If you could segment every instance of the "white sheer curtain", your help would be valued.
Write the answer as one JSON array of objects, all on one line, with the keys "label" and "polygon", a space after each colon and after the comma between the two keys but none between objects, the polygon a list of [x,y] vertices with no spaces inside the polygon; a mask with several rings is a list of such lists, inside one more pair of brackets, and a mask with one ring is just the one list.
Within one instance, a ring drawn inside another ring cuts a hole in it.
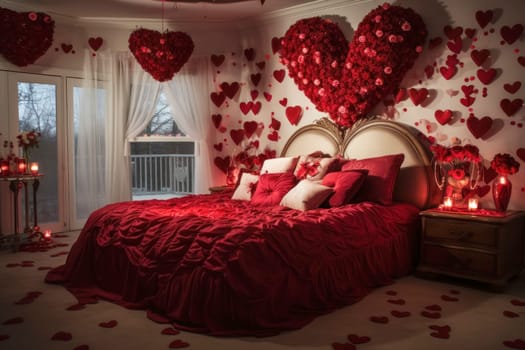
[{"label": "white sheer curtain", "polygon": [[149,122],[153,114],[159,90],[159,84],[140,68],[131,54],[127,52],[114,53],[108,52],[98,52],[96,57],[92,57],[90,52],[86,51],[84,68],[85,78],[80,100],[76,173],[77,199],[77,212],[85,217],[92,211],[108,203],[131,200],[131,179],[128,144],[128,140],[134,138]]},{"label": "white sheer curtain", "polygon": [[209,57],[197,57],[189,60],[171,81],[163,83],[163,88],[173,113],[174,120],[179,128],[196,142],[195,157],[195,193],[207,193],[210,184],[211,166],[208,140],[212,139],[209,118],[210,115],[209,96],[211,89],[212,74]]}]

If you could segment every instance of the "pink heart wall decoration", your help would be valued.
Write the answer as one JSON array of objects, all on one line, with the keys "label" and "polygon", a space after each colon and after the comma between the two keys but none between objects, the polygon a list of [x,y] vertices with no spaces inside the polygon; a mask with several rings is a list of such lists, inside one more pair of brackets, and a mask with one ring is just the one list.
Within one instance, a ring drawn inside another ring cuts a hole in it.
[{"label": "pink heart wall decoration", "polygon": [[280,55],[282,63],[287,67],[290,76],[298,87],[320,111],[327,112],[334,121],[342,126],[350,126],[359,119],[365,117],[378,102],[398,88],[401,81],[420,53],[427,34],[426,26],[420,16],[411,9],[383,4],[367,14],[356,30],[350,46],[339,27],[332,21],[316,17],[299,20],[287,30],[281,44]]},{"label": "pink heart wall decoration", "polygon": [[179,32],[167,31],[163,33],[153,30],[140,28],[131,33],[128,41],[130,50],[138,62],[145,71],[152,75],[153,78],[161,82],[169,80],[180,70],[190,57],[193,51],[194,47],[193,41],[189,35],[183,32]]}]

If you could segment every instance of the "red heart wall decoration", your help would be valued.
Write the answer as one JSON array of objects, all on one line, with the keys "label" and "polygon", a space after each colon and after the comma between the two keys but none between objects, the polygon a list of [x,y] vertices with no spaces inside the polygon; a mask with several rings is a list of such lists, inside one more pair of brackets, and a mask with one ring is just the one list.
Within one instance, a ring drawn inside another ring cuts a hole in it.
[{"label": "red heart wall decoration", "polygon": [[409,96],[415,106],[421,105],[424,102],[428,95],[428,90],[425,88],[418,89],[414,88],[412,88],[408,90],[408,92]]},{"label": "red heart wall decoration", "polygon": [[243,123],[243,126],[246,137],[249,138],[253,135],[258,127],[258,123],[254,121],[248,121]]},{"label": "red heart wall decoration", "polygon": [[216,92],[212,92],[210,95],[210,97],[213,103],[218,107],[220,107],[224,101],[225,101],[226,97],[225,93],[222,91],[218,93]]},{"label": "red heart wall decoration", "polygon": [[491,83],[494,79],[496,75],[496,70],[492,68],[486,70],[482,69],[478,69],[477,72],[477,76],[480,81],[484,84],[487,85]]},{"label": "red heart wall decoration", "polygon": [[509,83],[505,83],[504,86],[505,91],[506,91],[512,94],[516,93],[521,87],[521,82],[519,81],[515,81],[515,82],[511,84]]},{"label": "red heart wall decoration", "polygon": [[4,8],[0,8],[0,38],[0,53],[10,62],[20,67],[24,67],[33,63],[39,58],[47,52],[53,41],[54,29],[55,23],[48,14],[37,12],[17,12]]},{"label": "red heart wall decoration", "polygon": [[274,78],[279,82],[281,83],[284,79],[285,75],[285,71],[283,70],[275,70],[273,73]]},{"label": "red heart wall decoration", "polygon": [[482,137],[491,129],[493,121],[490,117],[486,116],[480,119],[472,115],[467,119],[466,124],[467,122],[467,127],[474,137],[477,139]]},{"label": "red heart wall decoration", "polygon": [[214,65],[218,67],[224,62],[225,58],[225,56],[223,55],[218,55],[212,54],[211,56],[211,60]]},{"label": "red heart wall decoration", "polygon": [[517,156],[523,161],[525,162],[525,148],[519,148],[516,152]]},{"label": "red heart wall decoration", "polygon": [[233,129],[235,130],[230,130],[230,135],[235,144],[238,145],[241,143],[245,136],[245,132],[244,129]]},{"label": "red heart wall decoration", "polygon": [[493,16],[493,12],[491,10],[485,11],[480,11],[482,10],[478,11],[475,14],[476,19],[481,28],[483,28],[491,21]]},{"label": "red heart wall decoration", "polygon": [[222,120],[222,115],[220,114],[213,114],[212,116],[212,120],[215,127],[215,128],[219,128],[220,125]]},{"label": "red heart wall decoration", "polygon": [[222,172],[226,174],[231,161],[230,155],[225,157],[215,157],[214,159],[214,163]]},{"label": "red heart wall decoration", "polygon": [[517,24],[512,27],[507,26],[503,26],[500,31],[502,37],[509,45],[514,43],[517,39],[518,40],[522,33],[524,28],[522,24]]},{"label": "red heart wall decoration", "polygon": [[490,55],[490,51],[486,49],[481,49],[483,50],[473,50],[471,53],[471,57],[474,62],[477,66],[481,66],[489,56]]},{"label": "red heart wall decoration", "polygon": [[420,16],[411,9],[383,4],[367,14],[356,30],[350,46],[339,27],[331,21],[316,17],[299,20],[287,30],[281,44],[280,54],[282,63],[286,65],[290,76],[298,87],[320,111],[327,112],[334,121],[342,126],[350,126],[357,120],[366,116],[379,101],[399,87],[401,81],[420,53],[427,34],[426,28]]},{"label": "red heart wall decoration", "polygon": [[194,47],[193,41],[189,35],[183,32],[179,32],[167,31],[163,33],[153,30],[140,28],[131,33],[128,41],[130,50],[138,62],[145,71],[152,75],[153,78],[161,82],[169,80],[180,70],[190,57],[193,51]]},{"label": "red heart wall decoration", "polygon": [[511,101],[510,100],[505,98],[501,100],[500,105],[502,109],[506,114],[506,115],[510,117],[520,110],[523,104],[523,100],[521,99],[515,99]]},{"label": "red heart wall decoration", "polygon": [[436,110],[434,115],[435,115],[436,120],[442,125],[444,125],[448,123],[451,119],[453,115],[453,113],[452,111],[447,109],[448,110],[441,111],[443,110]]},{"label": "red heart wall decoration", "polygon": [[90,47],[91,47],[93,51],[98,51],[102,45],[103,43],[103,39],[100,37],[91,37],[88,39],[88,43]]},{"label": "red heart wall decoration", "polygon": [[289,121],[292,125],[297,125],[299,122],[302,116],[302,107],[300,106],[290,106],[285,108],[286,116]]},{"label": "red heart wall decoration", "polygon": [[240,87],[240,86],[238,82],[233,82],[230,84],[226,82],[224,82],[220,84],[220,87],[225,94],[228,98],[233,99],[234,97],[237,93]]}]

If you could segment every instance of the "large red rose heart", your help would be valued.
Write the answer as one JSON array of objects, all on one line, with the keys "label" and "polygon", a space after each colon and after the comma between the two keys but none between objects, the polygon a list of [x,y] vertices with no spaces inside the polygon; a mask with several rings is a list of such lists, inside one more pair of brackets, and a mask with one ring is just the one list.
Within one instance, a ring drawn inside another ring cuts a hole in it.
[{"label": "large red rose heart", "polygon": [[55,23],[50,16],[44,13],[26,12],[19,13],[5,8],[0,8],[0,31],[2,34],[0,37],[0,53],[10,62],[20,67],[24,67],[33,63],[39,58],[47,52],[53,41],[54,29]]},{"label": "large red rose heart", "polygon": [[400,82],[411,67],[421,51],[427,32],[421,17],[411,9],[386,4],[376,8],[367,14],[356,30],[352,41],[349,45],[338,25],[329,20],[317,17],[300,20],[290,27],[285,34],[280,51],[281,62],[288,68],[289,74],[296,84],[320,111],[327,112],[334,121],[342,126],[350,126],[357,120],[366,116],[376,104],[399,87]]},{"label": "large red rose heart", "polygon": [[161,33],[157,31],[141,28],[132,32],[129,38],[129,48],[133,55],[144,70],[153,76],[153,78],[161,82],[169,80],[178,72],[187,61],[193,52],[194,46],[192,39],[187,33],[168,31]]}]

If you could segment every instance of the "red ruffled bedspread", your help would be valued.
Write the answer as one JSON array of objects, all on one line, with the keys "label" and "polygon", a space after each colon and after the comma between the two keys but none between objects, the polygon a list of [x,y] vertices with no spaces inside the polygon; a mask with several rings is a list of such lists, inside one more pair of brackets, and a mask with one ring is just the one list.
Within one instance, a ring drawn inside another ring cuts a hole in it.
[{"label": "red ruffled bedspread", "polygon": [[102,297],[129,308],[144,308],[165,316],[181,329],[221,336],[238,335],[270,335],[285,330],[300,328],[319,315],[359,300],[375,287],[391,283],[393,279],[409,273],[413,266],[416,234],[419,226],[418,209],[407,204],[397,204],[386,207],[366,202],[337,208],[312,210],[303,212],[282,207],[255,207],[250,202],[230,200],[227,194],[189,196],[170,200],[137,201],[112,204],[98,210],[91,215],[70,252],[65,264],[48,272],[46,282],[64,284],[83,304]]}]

